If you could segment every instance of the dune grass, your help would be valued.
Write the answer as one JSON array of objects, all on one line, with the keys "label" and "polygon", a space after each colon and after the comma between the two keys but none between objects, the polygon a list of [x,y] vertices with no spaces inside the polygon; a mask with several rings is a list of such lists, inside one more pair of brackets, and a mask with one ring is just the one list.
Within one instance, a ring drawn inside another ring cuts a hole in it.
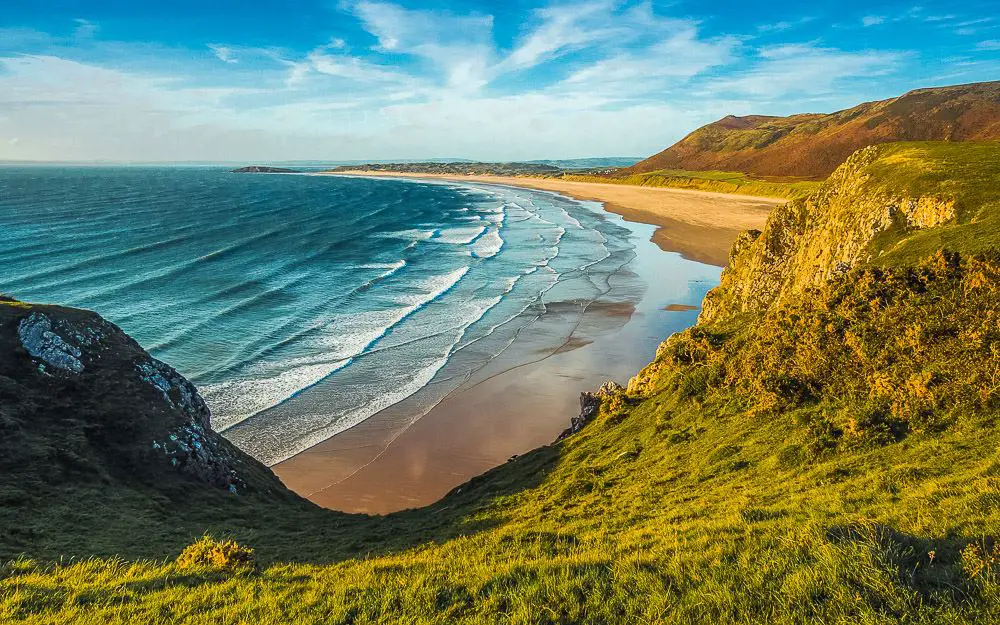
[{"label": "dune grass", "polygon": [[740,172],[670,170],[659,170],[653,172],[623,176],[599,176],[575,174],[565,174],[561,177],[566,180],[620,184],[655,187],[663,187],[687,189],[791,199],[806,197],[820,186],[821,182],[805,181],[773,181],[752,179]]}]

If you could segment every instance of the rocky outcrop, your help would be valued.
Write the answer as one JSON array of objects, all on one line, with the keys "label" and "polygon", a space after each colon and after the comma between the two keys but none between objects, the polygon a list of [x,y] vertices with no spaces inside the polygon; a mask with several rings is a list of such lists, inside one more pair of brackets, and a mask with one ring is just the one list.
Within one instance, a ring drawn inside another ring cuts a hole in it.
[{"label": "rocky outcrop", "polygon": [[65,326],[60,329],[70,338],[65,340],[60,333],[54,330],[51,319],[43,313],[34,313],[22,320],[18,326],[18,336],[22,346],[31,356],[39,361],[38,366],[40,372],[46,372],[46,366],[73,374],[80,374],[85,367],[80,359],[82,354],[80,344],[91,345],[100,339],[100,331],[95,328],[71,328]]},{"label": "rocky outcrop", "polygon": [[729,265],[723,273],[719,287],[711,291],[705,299],[699,322],[713,322],[727,315],[766,310],[871,260],[879,251],[874,245],[881,235],[939,226],[955,219],[957,215],[954,199],[938,197],[910,197],[872,184],[872,168],[880,158],[883,147],[871,146],[855,153],[836,171],[819,191],[806,199],[794,201],[775,209],[762,231],[752,231],[742,234],[733,246]]},{"label": "rocky outcrop", "polygon": [[171,367],[160,361],[152,358],[146,361],[138,363],[136,367],[143,380],[161,392],[165,401],[182,412],[197,426],[204,429],[210,429],[210,410],[194,386]]},{"label": "rocky outcrop", "polygon": [[0,472],[8,483],[16,483],[22,475],[24,484],[64,484],[68,480],[136,481],[159,487],[171,485],[183,491],[182,482],[192,480],[234,493],[263,492],[291,495],[268,469],[210,429],[211,411],[193,384],[168,365],[153,358],[119,328],[91,312],[53,306],[31,305],[0,297]]},{"label": "rocky outcrop", "polygon": [[624,393],[625,389],[615,381],[606,381],[597,392],[582,392],[580,398],[580,413],[576,416],[572,417],[570,427],[563,431],[557,440],[561,440],[566,437],[579,431],[599,413],[604,400]]}]

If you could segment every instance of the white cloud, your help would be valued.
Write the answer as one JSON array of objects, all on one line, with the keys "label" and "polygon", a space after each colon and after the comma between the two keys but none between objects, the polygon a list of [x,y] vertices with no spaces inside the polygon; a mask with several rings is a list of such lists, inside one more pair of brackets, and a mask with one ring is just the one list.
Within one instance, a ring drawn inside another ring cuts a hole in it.
[{"label": "white cloud", "polygon": [[884,16],[877,16],[874,15],[870,16],[866,16],[861,19],[863,27],[869,27],[884,24],[888,19]]},{"label": "white cloud", "polygon": [[350,8],[361,21],[364,28],[378,39],[377,51],[409,54],[427,61],[444,76],[449,87],[462,91],[475,91],[488,83],[487,70],[492,59],[492,35],[493,17],[488,15],[456,15],[449,12],[424,10],[412,10],[390,3],[362,0]]},{"label": "white cloud", "polygon": [[609,0],[598,0],[573,4],[555,5],[535,10],[534,15],[542,21],[539,26],[528,32],[500,65],[498,72],[534,67],[540,63],[550,60],[567,51],[606,40],[611,37],[623,35],[621,28],[615,28],[610,25],[612,12],[617,3]]},{"label": "white cloud", "polygon": [[713,93],[731,93],[748,97],[773,100],[795,94],[826,95],[835,91],[841,81],[888,75],[906,58],[902,53],[876,51],[846,52],[838,49],[819,47],[809,44],[788,44],[763,48],[759,51],[757,64],[735,77],[717,79],[706,89]]},{"label": "white cloud", "polygon": [[215,44],[209,44],[208,46],[218,59],[226,63],[235,64],[239,62],[234,56],[233,49],[225,45]]},{"label": "white cloud", "polygon": [[976,47],[979,50],[987,51],[991,51],[1000,50],[1000,40],[986,40],[978,43]]},{"label": "white cloud", "polygon": [[[737,35],[708,36],[701,22],[664,16],[649,1],[601,0],[560,1],[532,12],[522,32],[498,46],[492,16],[435,10],[412,10],[381,0],[342,0],[343,19],[354,20],[365,30],[354,36],[325,38],[309,51],[245,47],[233,42],[208,44],[199,53],[144,44],[53,37],[33,31],[0,31],[0,137],[19,137],[20,143],[0,140],[0,158],[165,160],[234,160],[413,158],[447,155],[486,159],[516,159],[655,152],[700,124],[725,115],[811,108],[829,110],[831,103],[864,99],[864,86],[893,71],[908,58],[899,52],[841,50],[814,42],[760,47],[752,37]],[[807,19],[749,28],[756,33],[788,31]]]},{"label": "white cloud", "polygon": [[563,85],[579,89],[607,91],[628,96],[660,90],[667,86],[682,84],[684,80],[700,74],[709,68],[725,64],[733,60],[740,41],[734,37],[724,37],[712,40],[701,40],[694,24],[678,22],[674,26],[674,31],[663,35],[663,39],[650,47],[630,52],[623,52],[614,57],[603,59],[572,74]]}]

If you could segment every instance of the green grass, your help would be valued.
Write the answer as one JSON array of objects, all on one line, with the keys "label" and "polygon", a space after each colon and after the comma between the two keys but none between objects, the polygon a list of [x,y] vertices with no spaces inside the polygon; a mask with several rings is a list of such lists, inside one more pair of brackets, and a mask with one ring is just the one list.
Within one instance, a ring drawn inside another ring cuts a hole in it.
[{"label": "green grass", "polygon": [[576,181],[609,183],[642,186],[678,188],[791,199],[805,197],[817,189],[822,183],[810,181],[772,181],[752,179],[739,172],[668,170],[660,170],[652,172],[619,177],[609,176],[563,175],[563,179]]},{"label": "green grass", "polygon": [[958,220],[942,227],[917,232],[898,233],[882,239],[878,244],[885,254],[876,260],[879,264],[899,266],[912,263],[940,249],[948,249],[966,254],[974,254],[1000,247],[1000,142],[968,143],[920,142],[887,145],[882,148],[882,157],[870,168],[871,180],[866,186],[873,193],[912,197],[931,196],[957,200]]}]

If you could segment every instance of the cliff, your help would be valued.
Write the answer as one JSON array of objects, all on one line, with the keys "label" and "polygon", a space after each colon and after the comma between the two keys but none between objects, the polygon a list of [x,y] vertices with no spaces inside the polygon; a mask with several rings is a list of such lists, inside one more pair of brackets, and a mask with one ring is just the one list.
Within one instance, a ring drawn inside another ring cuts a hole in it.
[{"label": "cliff", "polygon": [[905,141],[983,141],[1000,139],[1000,81],[915,90],[896,98],[866,103],[830,114],[803,114],[786,117],[756,116],[741,117],[729,116],[696,130],[669,148],[623,171],[623,175],[641,174],[658,170],[717,170],[741,172],[758,177],[797,178],[819,180],[826,178],[852,153],[868,145]]},{"label": "cliff", "polygon": [[915,261],[918,255],[938,248],[921,244],[932,238],[955,236],[957,249],[973,254],[995,245],[996,206],[1000,196],[993,185],[1000,181],[1000,144],[991,143],[969,146],[941,143],[915,143],[868,146],[849,157],[817,192],[805,199],[795,200],[774,210],[763,231],[750,231],[741,235],[732,249],[728,268],[722,274],[721,285],[706,296],[700,321],[709,322],[738,313],[767,311],[843,275],[859,265]]}]

